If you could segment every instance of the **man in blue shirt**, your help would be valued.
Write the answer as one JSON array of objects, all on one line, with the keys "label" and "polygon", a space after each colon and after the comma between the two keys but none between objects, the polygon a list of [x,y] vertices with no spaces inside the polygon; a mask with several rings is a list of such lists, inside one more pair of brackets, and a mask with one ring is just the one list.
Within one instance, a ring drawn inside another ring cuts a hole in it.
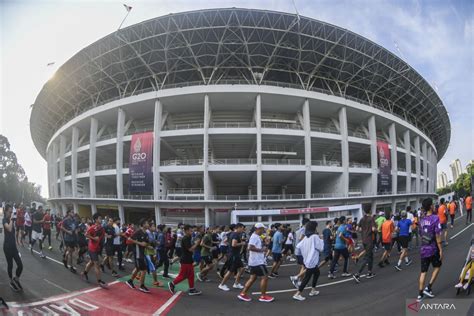
[{"label": "man in blue shirt", "polygon": [[272,249],[273,263],[271,272],[269,276],[270,278],[274,278],[278,276],[278,270],[281,264],[282,254],[282,248],[284,239],[283,232],[283,226],[279,223],[277,223],[273,226],[277,229],[272,239]]},{"label": "man in blue shirt", "polygon": [[399,242],[402,248],[400,256],[397,265],[394,267],[399,271],[401,271],[401,265],[404,258],[406,266],[410,265],[413,261],[408,258],[408,246],[410,239],[410,228],[413,224],[411,220],[407,218],[407,212],[402,210],[401,215],[402,219],[398,221],[397,228],[398,233],[399,237]]},{"label": "man in blue shirt", "polygon": [[331,264],[329,275],[328,277],[332,279],[336,278],[334,277],[335,266],[339,259],[342,254],[344,260],[344,264],[343,273],[340,275],[344,277],[352,275],[348,273],[348,263],[349,253],[346,244],[347,240],[344,235],[347,229],[346,222],[346,217],[342,215],[339,219],[340,226],[338,228],[336,232],[336,236],[334,250],[334,258]]}]

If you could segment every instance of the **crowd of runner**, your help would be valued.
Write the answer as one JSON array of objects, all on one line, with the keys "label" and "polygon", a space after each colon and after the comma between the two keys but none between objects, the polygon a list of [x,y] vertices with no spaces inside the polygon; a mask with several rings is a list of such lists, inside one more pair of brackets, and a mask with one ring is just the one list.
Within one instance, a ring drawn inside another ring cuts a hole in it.
[{"label": "crowd of runner", "polygon": [[[469,195],[462,201],[446,201],[440,198],[439,205],[434,205],[431,197],[423,200],[421,209],[413,210],[409,207],[400,212],[379,212],[373,215],[369,206],[364,209],[364,216],[360,220],[342,216],[328,222],[319,231],[317,222],[304,218],[301,227],[293,231],[291,226],[277,223],[267,227],[262,223],[257,223],[249,228],[240,223],[225,226],[205,227],[179,223],[175,229],[143,219],[137,224],[122,224],[120,219],[94,214],[92,218],[82,218],[68,209],[64,217],[53,215],[41,206],[4,205],[2,225],[5,235],[3,248],[6,258],[11,290],[18,292],[23,290],[20,282],[23,266],[17,247],[28,247],[32,255],[37,252],[41,258],[45,258],[45,242],[52,251],[51,236],[54,228],[56,238],[60,243],[64,267],[74,273],[78,273],[78,266],[84,264],[79,275],[89,282],[89,273],[93,270],[98,285],[106,289],[107,285],[100,276],[107,268],[115,278],[120,276],[117,270],[124,270],[124,261],[135,264],[131,277],[125,282],[130,288],[149,293],[145,280],[147,274],[152,275],[154,287],[166,286],[172,294],[177,284],[187,279],[189,287],[188,295],[198,295],[202,292],[196,289],[195,278],[200,282],[209,282],[215,270],[218,279],[217,290],[227,291],[236,290],[238,299],[251,302],[249,290],[256,280],[260,279],[260,302],[270,302],[275,299],[267,294],[269,279],[280,278],[279,269],[284,261],[296,262],[298,267],[289,278],[295,289],[294,300],[304,301],[303,291],[311,280],[310,297],[320,294],[316,287],[322,268],[328,266],[328,279],[334,279],[340,270],[340,277],[352,277],[356,283],[375,277],[374,260],[379,268],[390,267],[401,272],[412,264],[412,257],[419,253],[421,260],[418,300],[422,300],[425,296],[434,297],[433,286],[442,264],[444,247],[448,245],[448,226],[453,228],[455,216],[462,206],[467,213],[466,224],[471,223],[472,199]],[[168,272],[172,264],[179,264],[179,274],[172,280]],[[433,269],[429,282],[425,284],[426,274],[431,264]],[[166,285],[158,280],[158,275],[169,279]],[[242,281],[246,272],[250,275],[246,282]],[[349,262],[354,265],[353,272],[349,272]],[[267,270],[267,262],[273,263]],[[14,261],[17,268],[13,274]]]}]

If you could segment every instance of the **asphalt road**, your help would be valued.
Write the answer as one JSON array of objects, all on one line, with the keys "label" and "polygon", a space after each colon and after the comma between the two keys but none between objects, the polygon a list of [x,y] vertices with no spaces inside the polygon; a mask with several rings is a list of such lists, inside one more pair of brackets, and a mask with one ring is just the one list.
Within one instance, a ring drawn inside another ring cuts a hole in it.
[{"label": "asphalt road", "polygon": [[[307,295],[309,291],[305,291],[306,301],[301,302],[291,299],[295,291],[288,277],[296,273],[299,267],[288,261],[280,268],[280,277],[269,281],[269,294],[275,297],[275,301],[271,303],[262,303],[257,301],[259,288],[257,281],[252,288],[254,301],[248,303],[237,300],[238,289],[224,292],[217,288],[218,282],[217,277],[214,273],[210,274],[211,282],[207,283],[197,282],[197,287],[203,291],[203,295],[190,297],[183,293],[167,315],[261,315],[265,314],[276,315],[377,315],[385,314],[405,315],[406,299],[414,299],[417,294],[417,285],[420,268],[418,249],[412,249],[411,256],[414,260],[412,265],[399,272],[392,267],[374,268],[377,277],[370,280],[363,278],[361,283],[357,284],[350,278],[343,278],[339,276],[334,280],[327,279],[327,267],[323,268],[318,284],[319,296],[311,298]],[[53,296],[91,288],[93,284],[84,282],[78,275],[74,275],[63,267],[57,243],[54,241],[54,251],[44,250],[49,259],[42,259],[36,254],[32,255],[26,247],[20,249],[24,267],[24,271],[21,277],[24,291],[20,293],[13,292],[9,287],[4,254],[0,250],[0,294],[7,302],[20,304],[27,302],[33,302]],[[449,245],[445,248],[443,264],[440,275],[433,288],[436,298],[456,298],[455,284],[461,271],[474,231],[474,225],[466,226],[463,217],[456,221],[454,229],[449,230]],[[103,277],[104,281],[111,282],[117,280],[106,273]],[[127,275],[133,267],[128,263],[123,276]],[[380,251],[375,254],[375,263],[381,255]],[[392,254],[391,262],[395,262],[396,250]],[[350,273],[356,270],[351,262]],[[3,234],[0,234],[0,241],[3,245]],[[96,280],[92,272],[91,280]],[[466,298],[465,294],[461,294],[461,298]]]}]

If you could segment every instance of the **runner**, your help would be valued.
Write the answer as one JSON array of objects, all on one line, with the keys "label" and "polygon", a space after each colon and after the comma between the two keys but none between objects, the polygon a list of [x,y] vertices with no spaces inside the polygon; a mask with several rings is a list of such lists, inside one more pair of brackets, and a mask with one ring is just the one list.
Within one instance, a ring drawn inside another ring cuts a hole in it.
[{"label": "runner", "polygon": [[373,266],[373,252],[375,235],[377,231],[376,223],[371,214],[371,205],[366,205],[364,209],[365,216],[361,220],[359,226],[359,230],[361,233],[361,237],[364,249],[364,259],[357,273],[353,274],[352,276],[357,283],[360,283],[360,275],[365,268],[366,264],[368,267],[368,273],[365,277],[369,279],[374,277],[376,275],[372,272]]},{"label": "runner", "polygon": [[42,226],[44,221],[43,220],[44,215],[43,212],[43,207],[39,206],[37,210],[33,215],[32,230],[32,241],[31,239],[30,249],[31,253],[33,253],[33,249],[36,241],[38,241],[40,253],[40,257],[42,258],[46,258],[46,257],[43,252],[43,247],[42,242],[43,244]]},{"label": "runner", "polygon": [[443,239],[443,244],[447,246],[448,244],[447,237],[448,233],[447,228],[447,214],[448,212],[447,207],[445,203],[445,199],[441,197],[440,202],[440,204],[438,208],[438,213],[439,221],[441,225],[441,229],[443,230],[443,235],[442,233]]},{"label": "runner", "polygon": [[273,263],[270,275],[269,276],[270,278],[274,278],[278,277],[278,270],[281,264],[282,260],[282,250],[284,239],[283,232],[284,228],[280,223],[276,223],[274,226],[276,230],[272,238],[272,253]]},{"label": "runner", "polygon": [[291,228],[288,228],[287,231],[287,235],[284,245],[283,253],[285,257],[285,259],[289,257],[288,256],[290,257],[290,262],[293,262],[297,260],[293,258],[294,252],[294,242],[295,242],[293,233]]},{"label": "runner", "polygon": [[449,204],[449,211],[451,223],[450,225],[451,229],[454,227],[454,222],[457,206],[456,201],[453,199]]},{"label": "runner", "polygon": [[31,212],[28,208],[25,213],[25,235],[29,236],[28,237],[28,244],[31,245],[32,239],[32,223]]},{"label": "runner", "polygon": [[320,271],[318,266],[319,258],[319,253],[323,251],[324,247],[324,242],[319,237],[316,231],[317,226],[317,222],[308,222],[305,229],[306,237],[301,241],[300,241],[296,247],[301,251],[306,269],[305,275],[297,291],[293,296],[293,299],[301,301],[306,300],[301,294],[311,278],[312,278],[312,287],[309,296],[315,296],[319,294],[319,291],[316,290],[316,286],[318,279],[320,275]]},{"label": "runner", "polygon": [[264,302],[270,302],[274,301],[274,298],[266,294],[268,282],[268,271],[266,267],[266,262],[265,258],[266,246],[262,242],[261,236],[265,231],[265,226],[261,223],[256,223],[254,227],[254,231],[251,236],[248,243],[249,257],[248,263],[250,271],[250,277],[242,290],[238,296],[240,300],[248,302],[251,301],[251,297],[247,293],[258,277],[261,277],[260,286],[261,296],[259,297],[259,301]]},{"label": "runner", "polygon": [[378,264],[379,267],[382,268],[384,267],[384,264],[389,265],[390,263],[388,259],[389,259],[393,244],[393,237],[392,239],[395,229],[395,227],[393,222],[390,218],[390,217],[389,213],[385,214],[385,220],[382,225],[381,227],[382,237],[382,243],[384,250],[384,252]]},{"label": "runner", "polygon": [[383,222],[387,221],[386,220],[385,214],[382,212],[380,212],[375,220],[377,227],[377,234],[376,247],[381,248],[383,248],[383,238],[381,229]]},{"label": "runner", "polygon": [[105,249],[106,255],[100,265],[102,272],[105,272],[105,266],[106,264],[108,268],[112,270],[111,275],[114,277],[118,277],[118,273],[115,270],[113,259],[114,259],[114,244],[115,233],[114,222],[112,218],[108,218],[108,222],[104,229],[105,235]]},{"label": "runner", "polygon": [[63,257],[63,263],[66,268],[68,268],[68,261],[70,265],[69,269],[72,273],[76,273],[77,270],[74,266],[74,262],[73,258],[77,247],[77,238],[76,232],[77,224],[75,220],[72,215],[72,210],[66,210],[66,216],[63,221],[61,227],[62,232],[63,230],[63,235],[64,243],[66,247],[66,250]]},{"label": "runner", "polygon": [[233,289],[241,289],[245,288],[240,284],[240,279],[242,274],[244,270],[244,266],[241,259],[241,247],[246,243],[241,240],[241,236],[244,228],[244,226],[241,222],[235,225],[235,230],[230,236],[231,251],[229,261],[229,265],[228,271],[219,285],[218,288],[224,291],[228,291],[230,290],[226,284],[225,284],[230,277],[235,275],[235,281],[233,285]]},{"label": "runner", "polygon": [[90,259],[86,266],[84,272],[83,270],[82,275],[88,282],[88,273],[94,266],[97,281],[98,285],[103,288],[107,288],[107,284],[101,280],[101,272],[99,262],[100,243],[104,239],[105,233],[104,229],[101,224],[102,218],[98,213],[94,213],[93,218],[94,224],[90,227],[88,229],[85,235],[89,240],[88,248],[88,252]]},{"label": "runner", "polygon": [[[295,249],[295,255],[297,263],[300,267],[300,269],[298,274],[294,276],[290,276],[290,280],[295,287],[298,288],[300,283],[301,282],[306,270],[304,266],[303,255],[302,257],[300,249],[296,248]],[[305,234],[305,227],[309,220],[308,218],[303,218],[301,227],[297,230],[295,234],[296,236],[296,242],[297,244],[306,237]]]},{"label": "runner", "polygon": [[117,255],[118,265],[118,269],[122,271],[126,269],[123,266],[123,257],[122,246],[121,237],[124,235],[121,231],[120,222],[120,218],[116,217],[114,221],[114,226],[113,224],[114,229],[113,248],[113,253]]},{"label": "runner", "polygon": [[18,209],[17,209],[16,230],[16,237],[17,245],[20,246],[24,246],[25,228],[25,209],[22,203]]},{"label": "runner", "polygon": [[175,256],[170,263],[171,265],[180,260],[182,253],[182,247],[181,243],[183,236],[183,225],[182,223],[178,223],[176,234],[175,251]]},{"label": "runner", "polygon": [[187,278],[189,287],[188,295],[192,296],[195,295],[200,295],[202,292],[195,289],[194,284],[194,277],[193,254],[194,250],[196,249],[198,245],[197,240],[193,245],[191,241],[192,230],[190,225],[184,225],[183,232],[183,237],[181,241],[182,254],[180,260],[181,265],[178,276],[172,281],[168,282],[169,291],[173,294],[175,294],[175,286]]},{"label": "runner", "polygon": [[52,250],[51,239],[51,218],[50,211],[51,210],[47,209],[45,214],[43,218],[43,237],[42,241],[44,244],[44,240],[45,240],[47,236],[48,240],[48,245],[49,245],[48,249],[51,250]]},{"label": "runner", "polygon": [[[439,273],[442,263],[443,253],[441,241],[442,241],[441,237],[442,231],[438,216],[433,215],[433,202],[431,198],[427,198],[422,203],[423,208],[426,212],[426,216],[420,220],[420,232],[422,241],[422,245],[420,250],[421,262],[421,273],[419,279],[419,293],[417,299],[418,302],[422,300],[426,294],[430,298],[434,297],[432,287]],[[425,287],[425,278],[430,265],[434,266],[429,284]]]},{"label": "runner", "polygon": [[162,276],[165,278],[171,278],[168,274],[169,264],[169,258],[166,252],[166,240],[164,232],[165,225],[157,225],[157,241],[156,239],[157,245],[157,255],[159,259],[159,261],[156,267],[156,269],[158,269],[162,266],[164,265],[163,272]]},{"label": "runner", "polygon": [[344,263],[343,272],[341,275],[342,277],[351,276],[348,272],[348,265],[349,253],[347,247],[347,243],[348,239],[345,237],[346,229],[346,217],[342,215],[339,219],[339,223],[340,225],[337,230],[334,248],[334,258],[331,265],[330,269],[329,278],[334,279],[335,277],[334,275],[336,263],[337,263],[341,255],[342,255],[344,259]]},{"label": "runner", "polygon": [[405,258],[405,265],[408,266],[413,262],[408,256],[408,247],[410,236],[410,229],[413,225],[413,222],[407,218],[407,212],[402,210],[401,215],[401,219],[397,225],[398,239],[402,249],[397,265],[395,265],[395,269],[402,272],[401,264]]},{"label": "runner", "polygon": [[332,246],[333,248],[333,240],[332,227],[333,229],[332,223],[334,223],[330,220],[326,222],[326,226],[322,233],[323,237],[324,245],[323,253],[324,257],[324,259],[319,265],[320,270],[324,265],[328,264],[333,258],[333,254],[332,256],[333,251]]},{"label": "runner", "polygon": [[[7,263],[7,268],[8,274],[10,281],[10,286],[14,292],[19,292],[23,289],[19,281],[23,268],[22,261],[16,245],[15,235],[15,230],[14,223],[12,217],[12,206],[7,204],[4,209],[4,217],[2,221],[2,226],[5,232],[4,242],[3,249]],[[15,276],[13,276],[13,260],[15,261],[16,267]]]},{"label": "runner", "polygon": [[472,222],[472,197],[470,193],[467,193],[467,195],[464,201],[466,206],[466,214],[467,212],[466,221],[466,225]]},{"label": "runner", "polygon": [[208,281],[207,276],[210,270],[211,271],[214,267],[213,259],[211,253],[214,248],[212,241],[212,234],[210,228],[207,228],[206,232],[202,239],[200,244],[201,248],[201,260],[204,262],[205,266],[201,271],[197,273],[197,279],[202,282],[204,281]]},{"label": "runner", "polygon": [[139,283],[140,282],[139,290],[145,293],[150,293],[149,289],[146,287],[144,283],[147,270],[147,266],[145,256],[145,249],[148,245],[149,241],[146,231],[149,227],[149,223],[145,218],[140,221],[140,226],[138,230],[132,236],[128,238],[134,247],[133,246],[133,251],[135,262],[135,267],[132,273],[131,277],[126,283],[130,288],[135,289],[133,281],[137,276],[140,273]]}]

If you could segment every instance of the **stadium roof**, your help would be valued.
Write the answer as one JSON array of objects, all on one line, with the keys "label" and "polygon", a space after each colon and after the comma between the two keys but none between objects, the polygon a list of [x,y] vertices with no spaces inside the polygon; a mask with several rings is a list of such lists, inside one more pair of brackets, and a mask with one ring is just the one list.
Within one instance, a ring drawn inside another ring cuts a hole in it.
[{"label": "stadium roof", "polygon": [[171,14],[141,22],[108,35],[81,50],[58,69],[53,78],[45,84],[34,103],[30,119],[31,133],[36,147],[44,158],[47,145],[55,131],[74,117],[87,110],[117,99],[150,91],[189,85],[208,85],[233,83],[288,86],[300,89],[317,91],[358,101],[394,114],[410,122],[424,132],[436,145],[439,160],[444,154],[450,141],[450,122],[445,108],[439,96],[423,77],[405,62],[389,51],[367,39],[348,30],[310,18],[287,13],[248,9],[228,8],[195,11]]}]

